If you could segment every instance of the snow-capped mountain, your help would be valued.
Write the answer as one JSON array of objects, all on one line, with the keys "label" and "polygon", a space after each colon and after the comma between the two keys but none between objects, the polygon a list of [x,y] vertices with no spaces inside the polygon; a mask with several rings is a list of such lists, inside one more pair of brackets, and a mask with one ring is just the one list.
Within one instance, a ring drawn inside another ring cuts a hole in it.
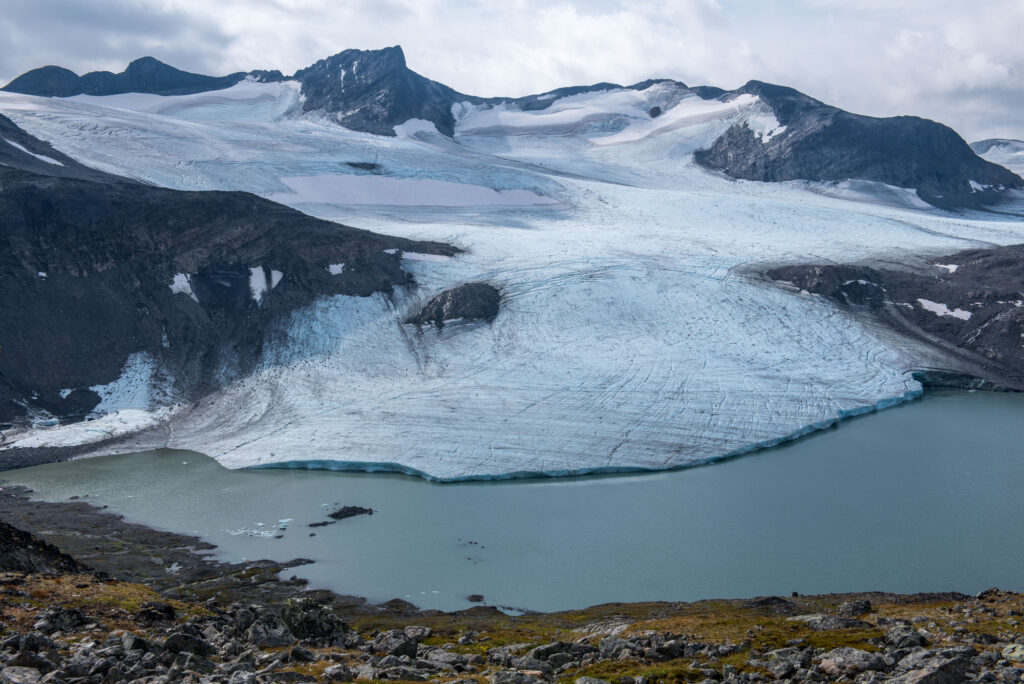
[{"label": "snow-capped mountain", "polygon": [[[99,420],[21,432],[8,438],[7,450],[96,443],[127,406],[144,410],[154,427],[101,449],[126,451],[164,445],[201,450],[231,467],[279,465],[406,470],[441,479],[671,467],[714,459],[796,436],[840,418],[914,397],[922,390],[912,371],[934,367],[965,371],[960,357],[805,289],[781,287],[764,274],[775,266],[830,263],[928,267],[928,257],[1024,241],[1016,175],[976,158],[960,137],[939,124],[915,119],[868,119],[841,112],[790,90],[754,83],[732,93],[659,79],[628,87],[600,84],[517,98],[482,99],[461,95],[410,72],[399,50],[347,52],[286,78],[244,77],[228,88],[171,96],[143,93],[51,97],[0,92],[0,111],[29,133],[92,169],[175,190],[247,191],[318,217],[382,233],[360,254],[412,274],[415,287],[396,272],[375,295],[310,288],[309,299],[259,329],[263,343],[242,354],[252,366],[209,373],[224,380],[199,402],[175,401],[175,380],[138,372],[158,364],[148,347],[96,394],[111,396]],[[348,277],[351,261],[304,242],[287,226],[313,220],[253,203],[255,213],[280,217],[257,234],[306,259],[319,278]],[[192,283],[190,264],[160,261],[153,282],[198,316],[215,316]],[[238,228],[228,241],[240,283],[260,270],[271,284],[276,270],[263,249],[244,251],[247,230]],[[947,211],[934,205],[974,206],[1000,200],[1000,213]],[[208,220],[199,215],[186,239],[198,241]],[[879,162],[879,141],[890,141],[890,161]],[[250,294],[245,306],[257,316],[264,308]],[[41,266],[18,266],[35,278]],[[345,229],[316,223],[331,234]],[[61,390],[81,389],[77,378]]]}]

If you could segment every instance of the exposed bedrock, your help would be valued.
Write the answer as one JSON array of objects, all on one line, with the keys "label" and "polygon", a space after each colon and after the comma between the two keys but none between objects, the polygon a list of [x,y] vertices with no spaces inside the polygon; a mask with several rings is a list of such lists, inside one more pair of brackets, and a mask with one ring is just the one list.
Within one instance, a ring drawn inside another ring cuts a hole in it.
[{"label": "exposed bedrock", "polygon": [[756,133],[745,123],[735,125],[714,141],[711,147],[696,154],[698,163],[736,178],[768,182],[794,180],[827,181],[862,179],[915,190],[922,200],[940,208],[979,207],[995,203],[1003,196],[1003,190],[1024,187],[1024,181],[1009,170],[980,158],[954,130],[937,122],[910,116],[878,118],[853,114],[825,104],[790,88],[753,81],[721,97],[727,99],[738,94],[756,95],[769,107],[782,127],[769,138]]},{"label": "exposed bedrock", "polygon": [[457,320],[490,322],[499,314],[501,294],[498,289],[486,282],[467,283],[445,291],[435,296],[415,315],[408,318],[405,322],[420,325],[433,324],[440,328],[446,324]]},{"label": "exposed bedrock", "polygon": [[190,399],[254,368],[265,341],[291,312],[328,295],[367,296],[414,284],[401,265],[401,250],[450,255],[459,251],[449,245],[388,237],[315,218],[244,192],[185,192],[148,186],[86,168],[0,118],[0,134],[24,148],[0,144],[0,321],[0,423],[43,411],[61,417],[83,416],[100,402],[94,387],[118,380],[133,354],[144,353],[175,398]]},{"label": "exposed bedrock", "polygon": [[922,369],[914,376],[929,386],[1024,390],[1024,244],[987,249],[971,250],[933,259],[921,270],[892,270],[860,265],[797,265],[768,270],[768,277],[791,284],[798,290],[827,297],[841,306],[864,310],[897,332],[925,342],[944,353],[950,366],[943,369]]}]

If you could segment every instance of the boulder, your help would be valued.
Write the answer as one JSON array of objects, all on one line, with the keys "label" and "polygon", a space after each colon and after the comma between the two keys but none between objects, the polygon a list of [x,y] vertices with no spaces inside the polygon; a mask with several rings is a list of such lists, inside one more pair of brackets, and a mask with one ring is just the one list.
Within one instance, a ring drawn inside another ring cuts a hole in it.
[{"label": "boulder", "polygon": [[87,623],[86,617],[79,609],[56,607],[47,610],[42,613],[39,620],[35,623],[33,628],[46,634],[50,634],[57,631],[67,632]]},{"label": "boulder", "polygon": [[301,639],[329,639],[338,631],[345,631],[347,627],[344,622],[333,613],[328,607],[312,599],[295,598],[287,600],[281,610],[281,618],[296,638]]},{"label": "boulder", "polygon": [[217,651],[211,644],[195,636],[182,632],[176,632],[168,636],[164,643],[164,648],[168,651],[174,653],[188,653],[203,656],[211,655]]},{"label": "boulder", "polygon": [[873,627],[871,624],[855,618],[833,615],[813,614],[788,618],[789,621],[802,622],[815,631],[829,631],[847,629],[864,629]]},{"label": "boulder", "polygon": [[823,656],[819,664],[820,669],[829,676],[837,677],[853,675],[866,671],[882,671],[885,667],[885,662],[883,657],[877,653],[873,653],[849,647],[840,647],[830,651]]},{"label": "boulder", "polygon": [[916,630],[908,626],[902,625],[897,625],[889,630],[884,637],[885,643],[897,649],[923,647],[928,645],[928,640]]},{"label": "boulder", "polygon": [[872,607],[870,601],[866,600],[854,600],[841,603],[837,611],[838,615],[849,617],[854,617],[872,612]]},{"label": "boulder", "polygon": [[246,640],[261,649],[283,646],[289,646],[295,643],[296,639],[285,622],[278,616],[268,612],[264,612],[256,619],[246,632]]},{"label": "boulder", "polygon": [[430,637],[433,633],[431,628],[423,626],[417,626],[411,625],[404,628],[405,635],[416,642],[420,642]]},{"label": "boulder", "polygon": [[386,653],[390,655],[400,656],[404,655],[414,658],[417,653],[417,643],[412,639],[402,630],[394,629],[380,634],[375,638],[372,646],[374,651]]},{"label": "boulder", "polygon": [[5,666],[0,671],[0,684],[42,684],[43,681],[42,676],[38,670],[30,668],[11,666]]}]

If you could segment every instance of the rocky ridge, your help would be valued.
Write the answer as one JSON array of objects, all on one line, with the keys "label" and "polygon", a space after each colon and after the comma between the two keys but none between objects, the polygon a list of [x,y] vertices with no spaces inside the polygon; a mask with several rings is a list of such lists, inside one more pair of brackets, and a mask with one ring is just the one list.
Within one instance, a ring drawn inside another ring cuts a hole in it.
[{"label": "rocky ridge", "polygon": [[[752,81],[733,91],[707,86],[688,87],[677,81],[656,78],[625,87],[611,83],[569,87],[531,96],[482,98],[462,93],[410,70],[400,45],[377,50],[345,50],[285,77],[278,71],[255,71],[216,78],[183,72],[149,57],[133,61],[123,73],[96,72],[80,77],[63,68],[50,66],[28,72],[3,87],[7,91],[61,97],[84,93],[100,96],[135,91],[167,95],[219,90],[247,78],[262,81],[297,80],[301,85],[305,112],[321,112],[348,129],[386,136],[396,136],[395,127],[412,119],[430,122],[445,136],[455,136],[455,109],[462,106],[511,106],[526,111],[543,110],[562,98],[600,90],[623,89],[643,90],[657,84],[672,83],[684,92],[704,98],[728,101],[744,95],[755,95],[771,110],[779,125],[771,133],[756,132],[745,122],[736,124],[694,157],[699,164],[734,178],[770,182],[796,180],[831,182],[858,179],[911,189],[926,203],[945,209],[980,208],[1001,202],[1008,190],[1024,188],[1024,180],[1011,171],[980,158],[956,132],[940,123],[912,116],[877,118],[853,114],[823,103],[788,87]],[[652,118],[661,114],[660,107],[651,110]]]},{"label": "rocky ridge", "polygon": [[1024,244],[972,250],[928,259],[926,263],[900,270],[855,264],[803,265],[784,266],[768,270],[768,278],[788,284],[798,292],[820,295],[846,310],[866,316],[901,334],[926,343],[948,359],[949,367],[940,369],[923,368],[915,375],[924,383],[931,386],[1015,390],[1024,389]]}]

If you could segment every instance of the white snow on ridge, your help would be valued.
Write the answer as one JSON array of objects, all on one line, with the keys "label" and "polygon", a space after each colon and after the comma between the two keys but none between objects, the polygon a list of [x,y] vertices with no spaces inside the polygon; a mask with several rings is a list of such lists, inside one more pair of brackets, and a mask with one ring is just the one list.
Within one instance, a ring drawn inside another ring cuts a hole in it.
[{"label": "white snow on ridge", "polygon": [[[179,188],[247,189],[332,220],[387,234],[453,243],[465,250],[457,259],[402,253],[421,288],[391,297],[328,297],[293,315],[285,338],[268,345],[258,373],[167,419],[171,428],[144,432],[127,449],[143,444],[201,450],[230,467],[312,462],[370,468],[400,467],[443,479],[503,477],[524,472],[572,473],[621,468],[661,468],[697,463],[797,435],[843,416],[901,400],[921,389],[905,371],[928,362],[930,352],[851,319],[820,297],[801,297],[744,275],[762,263],[841,261],[952,253],[983,242],[1007,244],[1024,241],[1024,225],[1010,216],[975,217],[920,210],[904,189],[852,183],[823,189],[803,183],[766,184],[728,180],[694,166],[691,153],[742,120],[766,134],[780,134],[773,121],[749,121],[765,112],[755,98],[723,104],[651,90],[595,93],[557,101],[542,123],[530,112],[462,112],[454,141],[437,135],[387,138],[354,133],[322,120],[295,115],[288,87],[272,99],[163,99],[161,112],[113,108],[95,100],[73,102],[0,93],[0,111],[76,158],[90,158],[110,170]],[[399,324],[433,293],[481,279],[502,287],[502,309],[492,324],[420,330]],[[374,160],[387,175],[350,174],[344,162]],[[513,135],[497,135],[486,117],[515,127]],[[189,295],[187,274],[171,283]],[[646,112],[652,102],[664,110],[653,120]],[[39,434],[40,444],[58,433],[60,427]]]},{"label": "white snow on ridge", "polygon": [[950,274],[955,273],[958,269],[960,265],[954,264],[934,264],[937,268],[941,268],[947,270]]},{"label": "white snow on ridge", "polygon": [[327,266],[326,270],[332,275],[340,275],[344,272],[345,264],[343,263],[339,263],[337,264],[331,264]]},{"label": "white snow on ridge", "polygon": [[47,163],[59,166],[64,166],[63,162],[44,155],[39,154],[32,152],[23,146],[13,141],[4,138],[0,138],[4,142],[29,155]]},{"label": "white snow on ridge", "polygon": [[249,285],[252,298],[259,304],[268,289],[268,285],[265,270],[262,266],[249,268],[250,274]]},{"label": "white snow on ridge", "polygon": [[917,301],[924,309],[933,313],[940,317],[947,316],[956,318],[962,320],[969,320],[972,316],[971,312],[957,308],[957,309],[950,310],[946,304],[938,303],[925,299],[918,298]]},{"label": "white snow on ridge", "polygon": [[198,303],[198,300],[191,287],[190,278],[188,274],[179,273],[174,275],[172,282],[169,287],[170,287],[172,294],[185,294]]}]

